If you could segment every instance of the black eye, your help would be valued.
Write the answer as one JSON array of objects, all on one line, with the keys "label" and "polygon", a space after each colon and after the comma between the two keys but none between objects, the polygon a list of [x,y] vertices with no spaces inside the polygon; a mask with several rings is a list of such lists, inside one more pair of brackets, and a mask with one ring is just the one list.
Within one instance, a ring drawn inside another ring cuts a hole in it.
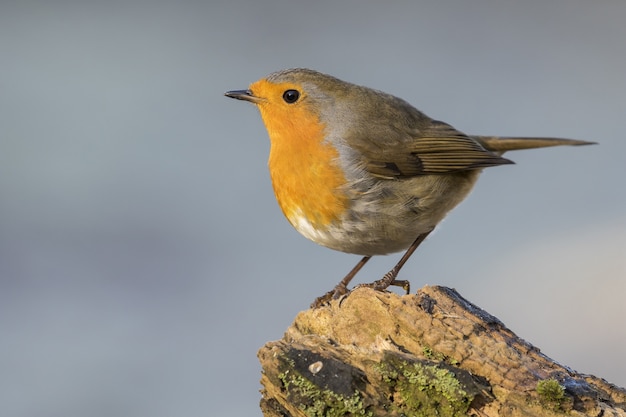
[{"label": "black eye", "polygon": [[299,99],[300,95],[300,94],[297,90],[289,89],[290,90],[286,90],[283,94],[283,98],[285,102],[290,104],[295,102]]}]

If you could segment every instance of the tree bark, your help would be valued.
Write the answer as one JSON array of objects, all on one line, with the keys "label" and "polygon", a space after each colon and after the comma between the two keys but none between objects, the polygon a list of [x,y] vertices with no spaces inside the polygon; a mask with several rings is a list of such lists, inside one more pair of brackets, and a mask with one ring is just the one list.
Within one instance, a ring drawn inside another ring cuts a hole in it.
[{"label": "tree bark", "polygon": [[496,318],[463,298],[454,289],[426,286],[416,294],[401,296],[360,287],[340,300],[334,300],[327,306],[300,312],[281,340],[268,343],[257,353],[262,365],[262,393],[261,408],[265,417],[294,416],[551,416],[567,414],[575,416],[626,416],[626,390],[594,376],[580,374],[557,363],[517,336]]}]

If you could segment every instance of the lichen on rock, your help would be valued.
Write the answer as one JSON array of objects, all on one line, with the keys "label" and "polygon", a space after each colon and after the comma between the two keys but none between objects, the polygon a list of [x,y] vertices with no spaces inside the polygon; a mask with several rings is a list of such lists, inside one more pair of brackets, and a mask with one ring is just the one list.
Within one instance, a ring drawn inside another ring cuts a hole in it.
[{"label": "lichen on rock", "polygon": [[626,391],[599,378],[578,374],[545,356],[536,348],[517,336],[496,318],[463,298],[453,290],[443,287],[424,287],[416,294],[403,296],[360,288],[324,307],[300,312],[282,339],[267,343],[258,353],[263,368],[261,409],[266,417],[357,416],[452,416],[470,415],[491,416],[551,416],[565,413],[578,416],[626,416]]}]

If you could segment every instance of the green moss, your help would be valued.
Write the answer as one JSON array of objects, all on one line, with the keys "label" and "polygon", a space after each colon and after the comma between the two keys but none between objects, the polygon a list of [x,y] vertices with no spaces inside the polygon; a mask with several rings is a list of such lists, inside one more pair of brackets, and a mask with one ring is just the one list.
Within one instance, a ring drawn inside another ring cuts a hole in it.
[{"label": "green moss", "polygon": [[431,347],[427,346],[423,346],[422,348],[422,352],[425,357],[429,359],[434,359],[436,355],[435,356],[435,352]]},{"label": "green moss", "polygon": [[439,362],[445,362],[454,366],[458,365],[458,361],[454,359],[449,357],[443,353],[435,350],[428,346],[423,346],[422,351],[423,355],[428,359],[433,360]]},{"label": "green moss", "polygon": [[298,405],[304,412],[307,416],[316,417],[364,416],[365,417],[372,416],[372,413],[366,410],[363,404],[361,396],[359,392],[355,391],[353,395],[348,397],[336,393],[330,390],[326,390],[322,389],[301,375],[296,372],[290,371],[286,371],[278,375],[278,376],[287,392],[291,401]]},{"label": "green moss", "polygon": [[558,381],[554,379],[548,379],[537,382],[536,391],[539,395],[540,402],[545,407],[555,411],[562,410],[565,399],[565,391],[564,387],[560,385]]},{"label": "green moss", "polygon": [[393,358],[387,358],[388,360],[379,364],[376,368],[381,375],[384,382],[389,384],[390,396],[393,400],[395,410],[405,416],[458,416],[465,415],[475,394],[469,393],[467,389],[450,369],[433,364],[427,364],[419,362],[409,362]]}]

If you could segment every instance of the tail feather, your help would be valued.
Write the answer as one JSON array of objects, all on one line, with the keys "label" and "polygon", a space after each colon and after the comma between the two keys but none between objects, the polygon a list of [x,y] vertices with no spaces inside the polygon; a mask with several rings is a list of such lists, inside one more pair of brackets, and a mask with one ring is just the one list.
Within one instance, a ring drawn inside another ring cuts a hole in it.
[{"label": "tail feather", "polygon": [[564,145],[571,146],[576,146],[596,144],[596,142],[561,138],[537,137],[507,137],[485,136],[472,136],[472,138],[476,140],[485,148],[496,153],[501,154],[507,151],[529,149]]}]

